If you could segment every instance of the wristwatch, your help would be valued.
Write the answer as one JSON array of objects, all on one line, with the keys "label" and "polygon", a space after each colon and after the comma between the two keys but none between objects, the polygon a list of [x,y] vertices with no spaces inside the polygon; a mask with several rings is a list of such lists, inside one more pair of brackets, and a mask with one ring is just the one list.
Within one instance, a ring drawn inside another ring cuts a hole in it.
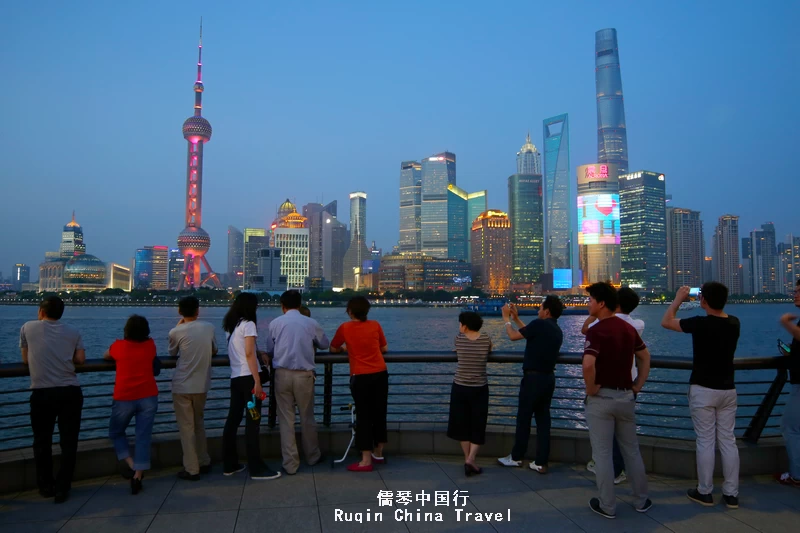
[{"label": "wristwatch", "polygon": [[508,321],[503,325],[508,326],[513,324],[509,321]]}]

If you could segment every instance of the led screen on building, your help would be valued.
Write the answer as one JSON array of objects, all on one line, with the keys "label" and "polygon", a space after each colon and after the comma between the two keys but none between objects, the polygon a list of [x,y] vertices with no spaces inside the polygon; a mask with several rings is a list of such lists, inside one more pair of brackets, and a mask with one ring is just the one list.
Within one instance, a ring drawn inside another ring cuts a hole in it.
[{"label": "led screen on building", "polygon": [[573,277],[571,269],[553,269],[553,289],[569,289],[573,287]]},{"label": "led screen on building", "polygon": [[578,240],[578,245],[607,244],[620,244],[620,223],[619,194],[596,194],[596,195],[577,196],[579,233]]}]

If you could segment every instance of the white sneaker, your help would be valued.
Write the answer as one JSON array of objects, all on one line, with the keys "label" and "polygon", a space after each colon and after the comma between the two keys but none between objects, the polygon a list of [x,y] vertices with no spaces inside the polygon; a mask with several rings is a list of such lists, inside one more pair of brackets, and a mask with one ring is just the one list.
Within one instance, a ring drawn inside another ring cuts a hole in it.
[{"label": "white sneaker", "polygon": [[513,460],[511,453],[505,457],[501,458],[498,458],[498,463],[504,466],[511,467],[518,467],[522,466],[522,461]]},{"label": "white sneaker", "polygon": [[586,466],[586,470],[592,473],[596,473],[595,462],[594,460],[590,460],[587,464]]},{"label": "white sneaker", "polygon": [[534,462],[529,463],[529,468],[534,471],[538,472],[539,474],[543,474],[547,473],[547,467],[538,465]]},{"label": "white sneaker", "polygon": [[627,480],[627,476],[623,470],[620,475],[614,479],[614,484],[617,485]]}]

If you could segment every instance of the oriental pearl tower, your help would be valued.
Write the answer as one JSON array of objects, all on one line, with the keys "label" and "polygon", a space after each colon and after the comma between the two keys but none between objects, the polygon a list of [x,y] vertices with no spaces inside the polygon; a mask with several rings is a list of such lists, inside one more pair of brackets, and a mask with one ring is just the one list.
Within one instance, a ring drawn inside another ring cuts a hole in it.
[{"label": "oriental pearl tower", "polygon": [[[201,227],[202,217],[202,187],[204,146],[210,139],[212,131],[210,123],[201,116],[202,106],[201,101],[204,88],[201,75],[202,61],[202,21],[201,19],[198,62],[197,67],[197,79],[194,85],[195,98],[194,115],[185,121],[182,128],[183,136],[188,142],[185,217],[185,227],[178,236],[177,245],[184,258],[184,272],[177,289],[192,289],[210,282],[220,288],[220,283],[205,257],[210,247],[210,235]],[[205,267],[207,274],[205,279],[201,279],[201,262]]]}]

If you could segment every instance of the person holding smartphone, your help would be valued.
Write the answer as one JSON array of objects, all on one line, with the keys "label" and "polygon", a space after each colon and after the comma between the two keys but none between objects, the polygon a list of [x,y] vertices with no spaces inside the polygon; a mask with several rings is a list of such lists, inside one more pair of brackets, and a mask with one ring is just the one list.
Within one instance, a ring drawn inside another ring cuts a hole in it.
[{"label": "person holding smartphone", "polygon": [[[780,320],[781,324],[792,336],[791,346],[788,353],[789,361],[790,394],[785,407],[781,422],[781,430],[785,441],[790,470],[776,475],[776,480],[782,484],[800,487],[800,322],[797,315],[790,313],[785,313]],[[796,285],[794,293],[794,305],[800,309],[800,278]]]}]

